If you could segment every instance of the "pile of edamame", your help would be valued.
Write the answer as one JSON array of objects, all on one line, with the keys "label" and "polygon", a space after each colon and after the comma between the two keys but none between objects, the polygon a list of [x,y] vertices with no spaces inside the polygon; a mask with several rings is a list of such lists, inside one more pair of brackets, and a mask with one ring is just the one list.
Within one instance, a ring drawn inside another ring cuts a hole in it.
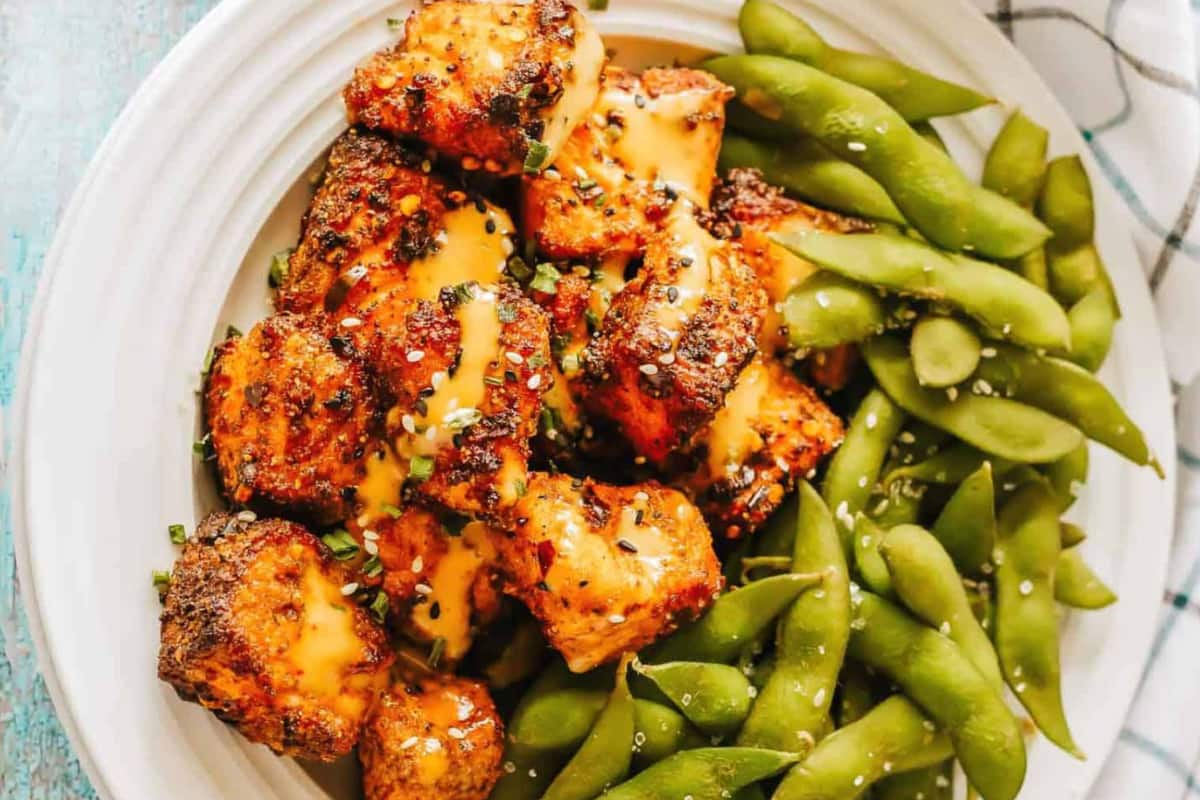
[{"label": "pile of edamame", "polygon": [[1120,310],[1094,241],[1094,212],[1088,175],[1075,155],[1047,161],[1048,132],[1018,111],[1009,118],[988,154],[981,185],[969,180],[941,146],[927,120],[984,106],[992,99],[892,61],[833,48],[797,17],[765,0],[748,0],[738,20],[748,54],[716,57],[703,65],[738,92],[721,156],[722,168],[755,167],[772,183],[815,205],[872,219],[874,233],[795,232],[776,241],[820,269],[793,290],[785,306],[792,346],[800,350],[853,344],[866,364],[847,435],[816,489],[806,481],[764,530],[729,553],[724,570],[730,586],[700,619],[620,665],[573,676],[559,660],[536,679],[509,720],[504,774],[493,800],[657,799],[898,800],[950,798],[955,762],[983,800],[1016,798],[1026,776],[1025,729],[1004,694],[1011,693],[1047,740],[1082,759],[1063,712],[1058,636],[1058,608],[1101,609],[1117,599],[1078,555],[1083,531],[1061,520],[1087,476],[1089,438],[1162,473],[1142,434],[1094,373],[1105,359]]}]

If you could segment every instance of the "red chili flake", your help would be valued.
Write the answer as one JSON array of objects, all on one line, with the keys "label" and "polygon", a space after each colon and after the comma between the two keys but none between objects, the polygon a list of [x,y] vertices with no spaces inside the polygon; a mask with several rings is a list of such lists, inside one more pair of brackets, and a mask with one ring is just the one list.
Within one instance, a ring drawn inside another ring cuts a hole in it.
[{"label": "red chili flake", "polygon": [[553,564],[556,554],[556,549],[551,541],[546,540],[538,543],[537,548],[537,555],[542,574],[545,575],[549,571]]}]

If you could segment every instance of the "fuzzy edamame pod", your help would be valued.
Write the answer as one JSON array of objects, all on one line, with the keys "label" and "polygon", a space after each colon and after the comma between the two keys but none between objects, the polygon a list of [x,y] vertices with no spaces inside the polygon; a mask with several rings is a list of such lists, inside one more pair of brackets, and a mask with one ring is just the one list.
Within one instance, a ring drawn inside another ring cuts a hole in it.
[{"label": "fuzzy edamame pod", "polygon": [[1046,170],[1046,158],[1049,136],[1048,131],[1033,121],[1018,109],[1012,113],[996,137],[986,157],[981,182],[983,186],[1011,199],[1023,207],[1029,208],[1033,206],[1039,195]]},{"label": "fuzzy edamame pod", "polygon": [[705,746],[710,743],[683,716],[673,709],[650,700],[634,698],[634,745],[633,764],[636,769],[643,769],[679,751]]},{"label": "fuzzy edamame pod", "polygon": [[746,50],[751,53],[765,53],[797,60],[873,92],[911,121],[961,113],[992,103],[992,99],[972,89],[940,79],[885,57],[852,52],[833,47],[805,22],[776,4],[762,0],[748,0],[742,7],[738,22]]},{"label": "fuzzy edamame pod", "polygon": [[996,690],[976,668],[955,643],[882,598],[864,591],[855,596],[848,657],[885,674],[946,731],[969,779],[986,800],[1013,800],[1025,779],[1026,759],[1021,727]]},{"label": "fuzzy edamame pod", "polygon": [[1067,314],[1071,330],[1071,351],[1062,356],[1092,372],[1096,372],[1103,364],[1111,347],[1116,319],[1109,286],[1103,285],[1094,287],[1068,309]]},{"label": "fuzzy edamame pod", "polygon": [[1070,329],[1066,314],[1053,297],[1009,270],[992,264],[941,251],[910,238],[883,233],[843,235],[813,231],[797,231],[772,237],[799,256],[851,280],[952,305],[999,335],[1030,347],[1046,349],[1069,349]]},{"label": "fuzzy edamame pod", "polygon": [[921,317],[914,327],[910,343],[910,350],[916,375],[923,385],[939,388],[944,388],[962,382],[974,372],[980,360],[981,343],[979,337],[968,325],[952,317],[938,316]]},{"label": "fuzzy edamame pod", "polygon": [[905,415],[885,393],[877,389],[871,391],[860,404],[851,422],[841,446],[830,461],[822,486],[822,494],[825,504],[834,512],[837,526],[847,558],[853,554],[851,535],[854,515],[864,509],[886,458],[891,444],[905,421]]},{"label": "fuzzy edamame pod", "polygon": [[850,594],[846,562],[842,543],[828,508],[810,484],[801,480],[798,491],[797,531],[793,553],[793,571],[820,572],[825,578],[819,589],[801,594],[781,618],[777,632],[774,668],[754,703],[738,737],[738,745],[776,749],[792,752],[806,752],[819,736],[829,714],[849,634]]},{"label": "fuzzy edamame pod", "polygon": [[1101,443],[1138,465],[1149,465],[1162,477],[1162,469],[1151,452],[1140,429],[1128,416],[1109,390],[1091,373],[1068,361],[1047,356],[1043,357],[1010,345],[998,342],[993,344],[997,356],[982,360],[976,374],[976,380],[983,379],[994,391],[1002,391],[1016,400],[1041,409],[1073,425],[1089,438]]},{"label": "fuzzy edamame pod", "polygon": [[[904,218],[880,184],[858,168],[836,157],[818,143],[806,136],[789,136],[785,143],[772,141],[762,142],[727,132],[722,139],[718,168],[722,173],[734,168],[752,168],[760,170],[769,183],[782,187],[790,193],[815,205],[855,216],[904,225]],[[743,106],[737,106],[741,111],[730,113],[753,119],[756,115]],[[760,117],[761,122],[748,122],[747,126],[771,125]],[[730,123],[733,128],[742,128],[731,115]]]},{"label": "fuzzy edamame pod", "polygon": [[1059,501],[1059,512],[1065,511],[1072,506],[1087,479],[1090,458],[1088,446],[1086,442],[1062,458],[1045,465],[1041,469]]},{"label": "fuzzy edamame pod", "polygon": [[793,753],[746,747],[710,747],[682,751],[661,761],[604,794],[604,800],[677,800],[689,796],[697,800],[716,800],[732,797],[742,788],[774,776],[796,762],[800,756]]},{"label": "fuzzy edamame pod", "polygon": [[948,500],[932,527],[932,534],[947,552],[957,569],[967,576],[978,574],[990,560],[996,536],[995,495],[992,465],[985,461],[975,472],[965,478]]},{"label": "fuzzy edamame pod", "polygon": [[1054,598],[1060,603],[1069,607],[1092,610],[1104,608],[1117,601],[1117,596],[1091,569],[1076,549],[1065,549],[1060,554],[1054,578]]},{"label": "fuzzy edamame pod", "polygon": [[878,293],[868,287],[827,272],[815,272],[788,294],[784,302],[783,314],[788,330],[788,341],[793,348],[808,348],[827,349],[841,344],[858,342],[882,332],[887,324],[888,314]]},{"label": "fuzzy edamame pod", "polygon": [[879,548],[886,533],[872,520],[863,513],[856,514],[853,532],[853,548],[856,571],[863,582],[870,590],[884,597],[893,598],[894,594],[891,575],[887,566],[880,553]]},{"label": "fuzzy edamame pod", "polygon": [[711,736],[725,736],[738,730],[749,712],[754,693],[751,683],[741,670],[729,665],[678,661],[653,665],[635,664],[635,669],[653,683],[698,730]]},{"label": "fuzzy edamame pod", "polygon": [[953,400],[948,392],[921,387],[913,372],[904,344],[894,337],[881,336],[864,343],[860,348],[865,360],[880,386],[895,403],[910,414],[953,434],[963,441],[993,455],[1016,462],[1045,463],[1058,459],[1077,447],[1084,436],[1073,426],[1041,410],[1007,398],[955,392]]},{"label": "fuzzy edamame pod", "polygon": [[995,644],[1006,681],[1046,737],[1067,752],[1079,758],[1083,757],[1071,734],[1062,705],[1058,626],[1054,596],[1055,571],[1061,552],[1057,502],[1047,487],[1036,482],[1023,485],[1000,510],[995,558],[996,614]]},{"label": "fuzzy edamame pod", "polygon": [[628,776],[632,760],[635,713],[634,700],[629,690],[627,677],[629,660],[623,657],[617,669],[615,686],[583,743],[547,788],[541,800],[591,800]]},{"label": "fuzzy edamame pod", "polygon": [[742,103],[784,129],[811,136],[837,156],[863,170],[882,185],[905,219],[929,240],[951,251],[971,250],[990,258],[1014,259],[1046,241],[1051,232],[1030,213],[1006,199],[971,182],[949,156],[912,129],[900,114],[872,93],[799,62],[768,55],[734,55],[711,58],[701,65],[735,90]]},{"label": "fuzzy edamame pod", "polygon": [[950,740],[940,732],[918,707],[901,695],[893,695],[871,710],[860,719],[836,731],[822,741],[804,761],[789,771],[771,800],[829,800],[833,798],[852,798],[892,772],[938,764],[952,754]]},{"label": "fuzzy edamame pod", "polygon": [[651,648],[644,660],[647,664],[671,661],[696,661],[727,664],[734,661],[745,646],[767,631],[777,618],[802,592],[822,583],[823,575],[790,572],[755,581],[721,595],[700,618]]},{"label": "fuzzy edamame pod", "polygon": [[891,583],[900,600],[913,614],[957,643],[970,661],[998,691],[1002,691],[1003,679],[995,651],[988,636],[974,617],[968,597],[960,576],[950,556],[934,536],[918,526],[905,525],[894,528],[887,533],[879,547],[879,552],[891,575]]}]

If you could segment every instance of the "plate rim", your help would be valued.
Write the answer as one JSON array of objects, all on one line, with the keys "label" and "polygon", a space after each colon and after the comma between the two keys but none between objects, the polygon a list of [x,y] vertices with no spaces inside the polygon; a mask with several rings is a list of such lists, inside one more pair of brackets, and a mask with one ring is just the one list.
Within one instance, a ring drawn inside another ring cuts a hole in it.
[{"label": "plate rim", "polygon": [[[27,426],[34,374],[43,364],[38,357],[48,302],[64,269],[63,251],[78,225],[77,218],[115,149],[144,122],[163,86],[179,78],[180,69],[200,50],[218,41],[219,33],[253,7],[253,0],[224,0],[203,17],[151,71],[125,105],[97,149],[56,226],[52,244],[46,254],[27,318],[17,374],[13,410],[11,520],[20,594],[36,656],[36,660],[59,719],[76,755],[100,797],[113,797],[104,769],[92,756],[74,713],[74,703],[62,687],[53,649],[48,638],[35,578],[27,509],[34,500],[25,469],[32,449]],[[1153,585],[1160,590],[1165,586],[1175,514],[1177,467],[1175,457],[1176,423],[1172,412],[1159,317],[1148,288],[1140,282],[1139,299],[1149,303],[1151,330],[1139,332],[1139,337],[1157,345],[1150,368],[1162,391],[1152,390],[1151,395],[1159,395],[1164,414],[1159,437],[1172,448],[1164,455],[1168,504],[1162,516],[1173,524],[1157,538],[1165,539]],[[972,28],[957,34],[967,41],[981,36],[992,40],[991,47],[1002,46],[1021,77],[1051,99],[1055,114],[1070,122],[1064,107],[1032,65],[968,0],[944,0],[959,9],[954,13]],[[1122,220],[1122,233],[1128,234],[1132,253],[1132,227],[1109,182],[1094,182],[1106,216]],[[1072,122],[1073,141],[1093,174],[1101,174],[1089,148]],[[1143,672],[1150,653],[1146,646],[1138,657],[1139,674]],[[897,5],[917,8],[917,0],[892,0]],[[1133,692],[1121,709],[1124,718],[1137,694]],[[1105,748],[1103,764],[1112,750],[1112,741]],[[1148,624],[1147,645],[1156,626]]]}]

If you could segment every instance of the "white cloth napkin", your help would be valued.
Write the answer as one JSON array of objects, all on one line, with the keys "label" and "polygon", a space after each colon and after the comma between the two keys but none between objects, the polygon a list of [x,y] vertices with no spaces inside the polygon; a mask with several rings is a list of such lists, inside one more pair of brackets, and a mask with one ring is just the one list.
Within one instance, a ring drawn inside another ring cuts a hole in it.
[{"label": "white cloth napkin", "polygon": [[1179,429],[1179,507],[1168,581],[1149,667],[1119,741],[1090,796],[1103,800],[1175,800],[1200,795],[1200,380],[1200,226],[1195,223],[1200,194],[1200,92],[1197,88],[1197,40],[1200,36],[1200,0],[974,0],[1041,72],[1080,127],[1107,179],[1126,203],[1143,268],[1157,305],[1169,369],[1179,394],[1177,410]]}]

